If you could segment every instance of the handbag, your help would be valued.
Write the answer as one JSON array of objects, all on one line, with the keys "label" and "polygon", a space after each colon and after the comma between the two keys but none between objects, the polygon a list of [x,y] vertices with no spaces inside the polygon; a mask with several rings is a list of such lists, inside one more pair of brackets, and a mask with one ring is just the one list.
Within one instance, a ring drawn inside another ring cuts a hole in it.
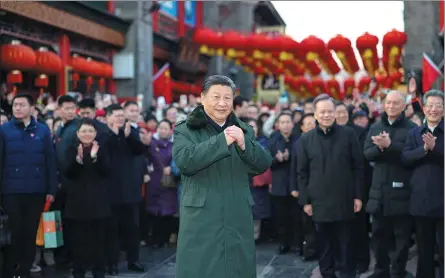
[{"label": "handbag", "polygon": [[0,247],[3,247],[9,245],[11,242],[11,234],[9,218],[8,216],[2,207],[0,205]]}]

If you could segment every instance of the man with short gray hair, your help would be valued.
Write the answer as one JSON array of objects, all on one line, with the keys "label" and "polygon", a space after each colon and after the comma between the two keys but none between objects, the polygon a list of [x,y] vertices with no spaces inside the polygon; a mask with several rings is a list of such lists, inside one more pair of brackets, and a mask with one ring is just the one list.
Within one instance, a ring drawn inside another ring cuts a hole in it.
[{"label": "man with short gray hair", "polygon": [[233,112],[233,105],[235,85],[227,76],[215,75],[207,78],[204,82],[201,97],[202,105],[196,107],[188,116],[186,120],[178,123],[174,130],[173,160],[182,174],[182,188],[180,204],[180,223],[177,252],[177,278],[256,278],[255,247],[253,230],[252,199],[249,186],[249,177],[261,174],[269,168],[272,162],[272,156],[255,139],[252,127],[239,120]]},{"label": "man with short gray hair", "polygon": [[[439,246],[439,252],[443,257],[444,250],[444,123],[443,119],[444,113],[444,93],[436,90],[431,90],[426,93],[423,98],[423,109],[427,123],[410,131],[402,155],[403,162],[408,166],[413,168],[413,173],[411,179],[412,192],[410,202],[410,214],[414,217],[414,221],[416,229],[416,237],[418,257],[416,277],[435,278],[434,254],[435,246]],[[442,256],[440,273],[440,277],[444,278],[443,260]]]},{"label": "man with short gray hair", "polygon": [[[374,272],[370,277],[405,277],[406,273],[405,269],[408,257],[409,244],[412,232],[412,220],[409,214],[409,206],[411,190],[409,179],[411,174],[410,170],[402,164],[401,156],[409,130],[414,128],[415,124],[405,118],[405,96],[397,91],[391,91],[386,97],[384,104],[384,112],[380,120],[372,125],[365,142],[364,153],[367,160],[375,164],[372,183],[369,194],[369,200],[365,210],[372,215],[372,247],[376,261]],[[389,253],[393,238],[395,238],[395,249],[390,263]]]}]

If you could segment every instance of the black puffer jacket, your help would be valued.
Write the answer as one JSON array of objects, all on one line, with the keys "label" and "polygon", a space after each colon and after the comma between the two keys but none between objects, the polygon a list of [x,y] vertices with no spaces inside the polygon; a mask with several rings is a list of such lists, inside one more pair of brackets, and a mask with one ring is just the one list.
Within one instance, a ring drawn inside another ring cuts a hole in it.
[{"label": "black puffer jacket", "polygon": [[[369,194],[369,200],[366,207],[367,212],[374,215],[379,214],[386,216],[408,215],[411,190],[410,181],[411,170],[402,164],[401,156],[409,130],[417,126],[406,118],[403,113],[390,125],[387,114],[383,113],[380,121],[377,122],[372,125],[366,139],[364,154],[367,160],[374,163],[374,167],[372,185]],[[391,145],[382,151],[373,143],[371,137],[378,135],[384,131],[389,134],[391,141]]]}]

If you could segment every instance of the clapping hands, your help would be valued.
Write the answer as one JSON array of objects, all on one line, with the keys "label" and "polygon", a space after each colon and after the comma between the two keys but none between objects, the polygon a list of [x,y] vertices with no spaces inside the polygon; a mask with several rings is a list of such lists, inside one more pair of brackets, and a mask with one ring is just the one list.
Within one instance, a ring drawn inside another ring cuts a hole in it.
[{"label": "clapping hands", "polygon": [[427,153],[427,151],[432,151],[434,149],[437,137],[435,137],[430,133],[429,132],[422,135],[422,138],[424,142],[424,149]]},{"label": "clapping hands", "polygon": [[378,146],[379,149],[382,150],[389,147],[391,144],[391,140],[389,136],[389,134],[384,131],[383,132],[376,136],[372,136],[371,138],[373,143]]}]

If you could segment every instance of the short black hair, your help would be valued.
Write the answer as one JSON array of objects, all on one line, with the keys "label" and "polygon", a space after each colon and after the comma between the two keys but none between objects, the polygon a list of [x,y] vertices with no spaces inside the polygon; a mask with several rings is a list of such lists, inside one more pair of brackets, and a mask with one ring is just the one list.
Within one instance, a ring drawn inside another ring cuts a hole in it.
[{"label": "short black hair", "polygon": [[307,113],[303,115],[299,122],[299,124],[301,127],[304,123],[304,120],[309,117],[315,117],[313,113]]},{"label": "short black hair", "polygon": [[163,123],[163,122],[168,124],[171,130],[172,128],[173,130],[173,126],[172,122],[167,119],[163,119],[157,124],[158,128],[160,124]]},{"label": "short black hair", "polygon": [[123,108],[126,108],[131,105],[135,105],[139,107],[138,103],[135,101],[126,101],[124,104]]},{"label": "short black hair", "polygon": [[211,87],[215,85],[220,85],[230,87],[234,93],[236,89],[236,85],[235,84],[229,77],[222,75],[211,75],[204,80],[202,88],[202,92],[203,94],[207,94],[207,93],[210,88]]},{"label": "short black hair", "polygon": [[242,96],[236,96],[233,101],[233,109],[237,109],[235,108],[242,106],[244,102],[248,102],[248,99]]},{"label": "short black hair", "polygon": [[314,99],[313,98],[310,98],[306,99],[303,103],[303,107],[305,104],[312,103],[314,102]]},{"label": "short black hair", "polygon": [[11,118],[9,116],[5,111],[1,110],[0,112],[0,116],[5,116],[9,119],[8,120]]},{"label": "short black hair", "polygon": [[291,120],[292,122],[293,116],[292,118],[292,114],[284,112],[280,113],[276,118],[277,123],[278,122],[282,116],[288,116]]},{"label": "short black hair", "polygon": [[58,98],[58,106],[60,107],[65,103],[73,103],[77,105],[77,102],[75,98],[69,95],[63,95]]},{"label": "short black hair", "polygon": [[106,109],[106,116],[110,116],[113,112],[119,110],[123,110],[123,107],[119,104],[113,104],[109,105]]},{"label": "short black hair", "polygon": [[32,96],[30,94],[26,93],[20,93],[16,95],[15,95],[12,102],[13,104],[15,100],[19,98],[25,98],[28,102],[30,106],[34,106],[34,100]]},{"label": "short black hair", "polygon": [[79,130],[80,129],[82,125],[86,125],[94,127],[95,130],[97,130],[96,124],[94,120],[89,118],[82,118],[79,122],[77,126],[77,130]]},{"label": "short black hair", "polygon": [[78,103],[79,110],[80,109],[90,108],[94,110],[96,108],[94,99],[90,98],[86,98],[82,100]]},{"label": "short black hair", "polygon": [[336,101],[335,104],[335,106],[336,108],[340,106],[344,106],[347,110],[348,109],[347,105],[344,103],[340,101]]},{"label": "short black hair", "polygon": [[315,109],[318,102],[328,100],[332,102],[335,108],[335,104],[334,99],[327,94],[323,93],[325,94],[321,94],[316,97],[313,102],[314,109]]}]

